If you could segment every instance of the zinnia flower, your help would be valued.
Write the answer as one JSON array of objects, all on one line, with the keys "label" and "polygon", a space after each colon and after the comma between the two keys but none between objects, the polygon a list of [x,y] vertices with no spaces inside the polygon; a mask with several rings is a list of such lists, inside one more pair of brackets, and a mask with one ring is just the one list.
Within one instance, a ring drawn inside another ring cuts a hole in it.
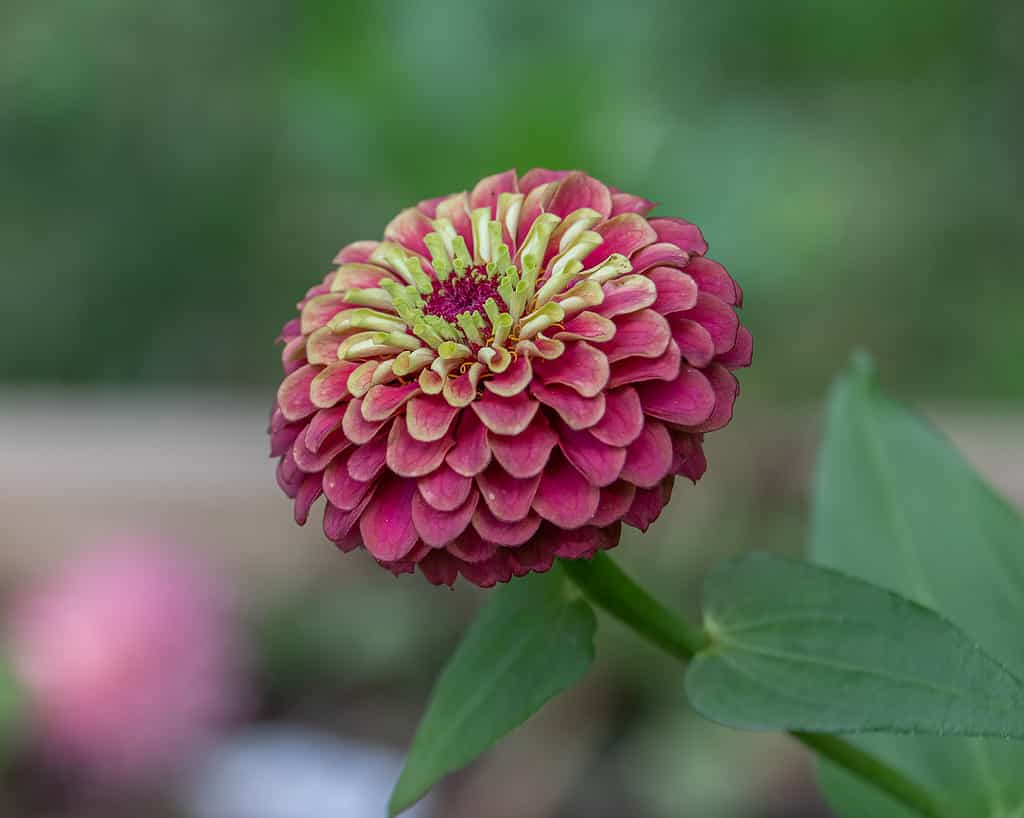
[{"label": "zinnia flower", "polygon": [[15,673],[29,696],[35,738],[48,757],[95,783],[125,785],[143,782],[172,771],[216,733],[238,705],[241,677],[237,659],[236,629],[226,602],[225,589],[193,565],[143,544],[132,542],[109,551],[86,554],[24,592],[16,601],[6,631]]},{"label": "zinnia flower", "polygon": [[750,365],[753,340],[736,315],[743,293],[723,267],[705,256],[707,246],[697,226],[678,218],[647,218],[655,203],[616,190],[581,172],[533,169],[519,178],[513,170],[482,179],[471,191],[428,200],[401,212],[385,228],[383,241],[360,241],[344,247],[334,260],[338,266],[297,305],[301,315],[282,329],[284,373],[270,425],[272,456],[280,457],[278,480],[302,525],[320,494],[325,495],[324,533],[345,552],[362,546],[394,574],[418,569],[434,584],[453,584],[458,574],[483,587],[532,571],[546,571],[556,557],[583,558],[618,544],[621,522],[646,531],[668,501],[676,475],[697,481],[705,471],[702,436],[729,423],[739,387],[730,370]]}]

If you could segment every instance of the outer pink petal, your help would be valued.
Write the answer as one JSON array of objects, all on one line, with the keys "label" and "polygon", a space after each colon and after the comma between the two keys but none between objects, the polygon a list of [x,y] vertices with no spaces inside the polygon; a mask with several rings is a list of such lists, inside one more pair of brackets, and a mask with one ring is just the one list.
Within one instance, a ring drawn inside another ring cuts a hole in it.
[{"label": "outer pink petal", "polygon": [[306,524],[311,506],[323,494],[321,474],[309,474],[304,480],[300,486],[294,501],[294,518],[297,524],[301,526]]},{"label": "outer pink petal", "polygon": [[620,527],[616,525],[600,528],[588,525],[572,531],[561,532],[558,537],[555,553],[558,557],[569,559],[592,558],[597,551],[609,549],[617,545],[620,537]]},{"label": "outer pink petal", "polygon": [[514,193],[518,192],[517,175],[515,169],[483,178],[476,185],[470,195],[469,204],[471,210],[484,207],[490,208],[492,220],[497,218],[497,206],[498,196],[504,192]]},{"label": "outer pink petal", "polygon": [[597,526],[605,526],[619,521],[630,509],[634,501],[637,489],[633,484],[622,479],[610,485],[601,489],[599,505],[598,510],[590,521],[590,525]]},{"label": "outer pink petal", "polygon": [[603,285],[604,301],[594,308],[594,312],[609,318],[637,311],[649,307],[656,302],[657,291],[653,282],[644,276],[638,275],[627,275],[607,282]]},{"label": "outer pink petal", "polygon": [[364,241],[355,242],[344,247],[339,251],[333,261],[334,264],[357,263],[367,263],[379,245],[378,241]]},{"label": "outer pink petal", "polygon": [[300,420],[312,414],[317,408],[310,398],[310,387],[315,376],[321,371],[322,367],[306,365],[287,376],[280,385],[277,395],[278,404],[284,417],[290,421]]},{"label": "outer pink petal", "polygon": [[348,471],[354,479],[364,482],[373,480],[382,470],[386,463],[387,450],[389,435],[380,434],[366,444],[353,449],[348,461]]},{"label": "outer pink petal", "polygon": [[414,253],[427,258],[431,255],[423,240],[424,236],[435,231],[430,219],[417,208],[407,208],[399,213],[386,227],[384,235],[387,240],[396,242]]},{"label": "outer pink petal", "polygon": [[473,248],[472,225],[468,208],[468,195],[464,192],[452,195],[438,203],[436,214],[438,218],[448,218],[452,223],[456,231],[466,242],[468,248]]},{"label": "outer pink petal", "polygon": [[292,455],[292,451],[290,449],[279,461],[276,471],[277,482],[284,493],[290,498],[295,497],[302,482],[305,478],[305,473],[298,468]]},{"label": "outer pink petal", "polygon": [[626,213],[634,213],[645,216],[653,209],[657,206],[656,203],[638,196],[625,193],[616,192],[612,194],[612,217]]},{"label": "outer pink petal", "polygon": [[383,561],[399,560],[408,554],[416,544],[418,537],[412,518],[412,503],[416,495],[415,481],[392,476],[383,480],[360,518],[360,530],[365,546],[376,559]]},{"label": "outer pink petal", "polygon": [[655,359],[630,358],[612,365],[608,388],[614,388],[629,384],[636,384],[647,381],[672,381],[677,378],[680,370],[681,358],[679,346],[672,340],[663,355]]},{"label": "outer pink petal", "polygon": [[726,303],[732,305],[738,305],[741,301],[739,287],[720,263],[703,256],[697,256],[692,258],[690,262],[686,267],[686,273],[692,277],[702,291],[716,296]]},{"label": "outer pink petal", "polygon": [[315,453],[310,451],[305,445],[301,437],[296,439],[292,452],[296,465],[303,471],[307,473],[319,473],[339,454],[352,445],[344,435],[339,431],[331,435],[326,443]]},{"label": "outer pink petal", "polygon": [[722,354],[733,348],[736,344],[739,321],[736,313],[733,308],[714,296],[703,292],[699,295],[697,304],[694,308],[681,315],[701,323],[709,332],[714,342],[716,354]]},{"label": "outer pink petal", "polygon": [[452,586],[457,578],[459,563],[457,559],[442,550],[435,550],[422,559],[417,565],[426,579],[434,585],[443,585]]},{"label": "outer pink petal", "polygon": [[300,433],[304,431],[304,427],[299,424],[289,424],[279,429],[271,431],[270,452],[270,457],[279,457],[290,451]]},{"label": "outer pink petal", "polygon": [[607,187],[599,181],[581,172],[575,171],[567,175],[559,184],[546,210],[563,218],[580,208],[591,208],[607,219],[611,213],[611,195]]},{"label": "outer pink petal", "polygon": [[554,339],[567,343],[573,340],[584,340],[593,343],[600,343],[609,341],[614,337],[616,330],[616,324],[611,320],[590,310],[581,312],[564,323],[564,330],[555,334]]},{"label": "outer pink petal", "polygon": [[563,427],[559,432],[559,446],[566,458],[583,476],[587,482],[599,487],[609,485],[618,479],[626,459],[626,450],[621,447],[610,446],[594,437],[587,431],[576,431]]},{"label": "outer pink petal", "polygon": [[357,508],[375,485],[374,481],[360,481],[352,478],[348,470],[347,458],[342,457],[336,460],[329,465],[323,475],[323,488],[329,502],[341,511],[347,512]]},{"label": "outer pink petal", "polygon": [[718,362],[730,369],[744,368],[751,364],[753,352],[753,340],[750,332],[745,326],[738,329],[735,347],[718,357]]},{"label": "outer pink petal", "polygon": [[430,506],[418,492],[414,494],[412,502],[412,520],[421,539],[431,547],[442,547],[449,544],[462,534],[468,525],[477,506],[478,494],[474,490],[459,508],[452,511],[441,511]]},{"label": "outer pink petal", "polygon": [[492,558],[477,562],[460,562],[458,571],[470,582],[482,588],[489,588],[500,582],[506,582],[510,580],[513,572],[513,552],[503,553],[500,549]]},{"label": "outer pink petal", "polygon": [[634,273],[640,274],[656,266],[665,266],[683,268],[690,262],[691,256],[672,243],[659,242],[648,246],[636,253],[630,260]]},{"label": "outer pink petal", "polygon": [[628,512],[623,518],[624,522],[645,532],[653,522],[657,519],[668,500],[670,489],[663,484],[650,489],[638,489],[633,503]]},{"label": "outer pink petal", "polygon": [[577,528],[587,523],[596,513],[600,496],[599,488],[586,480],[565,458],[553,458],[544,474],[533,500],[533,509],[542,517],[563,529]]},{"label": "outer pink petal", "polygon": [[669,473],[672,465],[673,455],[672,441],[666,427],[657,421],[648,419],[640,436],[628,447],[626,460],[621,474],[622,478],[642,488],[651,488],[659,484]]},{"label": "outer pink petal", "polygon": [[422,477],[437,469],[442,463],[449,449],[455,444],[451,436],[446,436],[439,440],[424,442],[416,440],[409,434],[405,417],[399,416],[394,419],[387,442],[386,461],[389,468],[395,473],[404,477]]},{"label": "outer pink petal", "polygon": [[417,485],[420,493],[429,505],[441,511],[453,511],[465,502],[473,485],[472,478],[461,475],[446,464],[442,464],[438,469],[428,475],[420,478]]},{"label": "outer pink petal", "polygon": [[657,298],[653,306],[655,310],[664,315],[690,309],[696,305],[698,296],[698,285],[686,272],[672,267],[656,267],[648,271],[647,275],[655,284],[657,292]]},{"label": "outer pink petal", "polygon": [[453,470],[466,477],[473,477],[484,469],[491,460],[491,453],[487,440],[487,430],[474,412],[462,412],[455,436],[455,445],[447,454],[446,461]]},{"label": "outer pink petal", "polygon": [[[557,186],[555,183],[545,183],[531,189],[525,199],[521,208],[519,225],[517,232],[517,247],[521,247],[529,231],[537,217],[544,211],[554,193]],[[528,192],[522,188],[523,180],[520,180],[520,188],[523,193]]]},{"label": "outer pink petal", "polygon": [[[456,541],[448,545],[447,551],[464,563],[475,564],[494,558],[498,552],[498,545],[481,537],[474,528],[467,528]],[[477,514],[482,509],[486,512],[485,507],[478,503]]]},{"label": "outer pink petal", "polygon": [[518,394],[523,391],[530,382],[533,374],[529,357],[525,355],[518,355],[505,371],[484,381],[485,387],[496,394],[508,397]]},{"label": "outer pink petal", "polygon": [[657,235],[642,216],[634,214],[622,214],[614,217],[596,226],[595,231],[602,236],[603,242],[588,255],[583,263],[585,268],[596,266],[615,253],[629,257],[639,250],[657,240]]},{"label": "outer pink petal", "polygon": [[701,324],[688,318],[684,318],[679,314],[673,314],[670,318],[670,325],[673,338],[678,346],[683,357],[693,366],[697,368],[702,368],[708,365],[715,356],[715,343],[709,331]]},{"label": "outer pink petal", "polygon": [[531,386],[532,394],[540,401],[555,411],[562,420],[572,429],[583,429],[595,425],[604,414],[606,406],[605,394],[601,393],[593,397],[583,397],[573,389],[555,384],[547,385],[535,380]]},{"label": "outer pink petal", "polygon": [[525,430],[518,434],[509,436],[489,433],[488,442],[496,460],[512,477],[523,478],[533,477],[543,469],[558,438],[544,415],[538,412]]},{"label": "outer pink petal", "polygon": [[612,340],[599,346],[605,354],[610,364],[631,357],[656,358],[664,353],[672,337],[668,323],[663,316],[651,309],[644,309],[619,317],[616,321],[616,333]]},{"label": "outer pink petal", "polygon": [[350,401],[346,406],[345,412],[342,423],[342,427],[345,434],[354,444],[362,445],[370,441],[384,425],[387,421],[368,422],[362,417],[362,399],[358,398]]},{"label": "outer pink petal", "polygon": [[427,442],[438,440],[446,435],[459,412],[458,408],[450,405],[442,396],[421,394],[411,398],[406,407],[406,422],[410,436],[416,440]]},{"label": "outer pink petal", "polygon": [[398,386],[378,385],[374,386],[367,392],[362,401],[361,410],[364,419],[370,422],[386,420],[420,391],[418,383],[416,381]]},{"label": "outer pink petal", "polygon": [[716,400],[714,409],[709,418],[694,431],[709,432],[722,428],[728,424],[732,417],[734,405],[739,393],[739,385],[737,380],[723,365],[716,363],[704,371],[715,392]]},{"label": "outer pink petal", "polygon": [[567,343],[563,356],[550,361],[537,361],[534,365],[535,374],[546,384],[560,384],[571,387],[584,397],[594,397],[605,388],[609,375],[609,366],[607,358],[600,350],[584,341]]},{"label": "outer pink petal", "polygon": [[683,432],[672,432],[674,453],[673,466],[673,473],[686,477],[695,483],[702,477],[706,470],[707,464],[702,445],[702,435]]},{"label": "outer pink petal", "polygon": [[489,468],[476,476],[477,485],[486,504],[495,517],[506,522],[516,522],[523,519],[528,514],[541,480],[541,475],[519,480],[511,476],[499,466],[492,464]]},{"label": "outer pink petal", "polygon": [[691,254],[702,255],[707,252],[708,246],[697,226],[685,220],[678,218],[657,218],[650,221],[651,226],[657,231],[659,241],[673,243]]},{"label": "outer pink petal", "polygon": [[325,440],[334,432],[341,428],[342,422],[347,406],[337,406],[331,408],[319,410],[311,419],[305,430],[304,439],[305,447],[314,453],[318,451]]},{"label": "outer pink petal", "polygon": [[528,194],[538,186],[554,182],[558,182],[565,178],[569,173],[569,171],[559,170],[551,170],[544,168],[533,168],[525,173],[520,179],[518,185],[519,191],[523,193]]},{"label": "outer pink petal", "polygon": [[338,313],[351,308],[353,305],[346,301],[344,292],[328,292],[317,296],[307,301],[302,309],[301,320],[301,327],[303,335],[308,335],[324,326]]},{"label": "outer pink petal", "polygon": [[709,418],[715,406],[715,393],[708,379],[699,371],[688,366],[683,366],[678,377],[673,382],[649,381],[637,386],[645,413],[667,422],[683,426],[698,426]]},{"label": "outer pink petal", "polygon": [[485,426],[492,431],[500,434],[513,435],[521,433],[529,424],[538,410],[538,403],[523,392],[511,397],[504,397],[485,391],[484,396],[470,405]]},{"label": "outer pink petal", "polygon": [[319,372],[310,384],[310,399],[315,406],[322,408],[329,408],[350,395],[347,383],[350,375],[357,368],[358,364],[348,361],[340,361],[325,367],[318,367]]},{"label": "outer pink petal", "polygon": [[626,446],[631,443],[640,435],[644,422],[643,410],[637,392],[630,386],[606,392],[606,410],[600,421],[589,428],[589,432],[597,439],[611,446]]},{"label": "outer pink petal", "polygon": [[335,273],[333,282],[335,290],[341,292],[351,289],[376,288],[383,279],[398,281],[396,276],[386,268],[375,264],[363,263],[351,263],[342,267]]},{"label": "outer pink petal", "polygon": [[536,515],[531,513],[519,521],[511,523],[501,521],[492,514],[485,505],[481,504],[477,508],[472,521],[475,529],[484,540],[501,546],[512,547],[521,545],[529,540],[537,532],[542,520]]}]

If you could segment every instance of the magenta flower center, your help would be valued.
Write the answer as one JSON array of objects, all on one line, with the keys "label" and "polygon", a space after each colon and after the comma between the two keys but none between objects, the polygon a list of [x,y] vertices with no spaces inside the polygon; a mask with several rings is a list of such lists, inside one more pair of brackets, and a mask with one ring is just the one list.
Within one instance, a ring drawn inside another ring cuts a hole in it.
[{"label": "magenta flower center", "polygon": [[465,312],[484,314],[484,303],[491,298],[499,299],[497,283],[482,267],[474,267],[462,277],[451,277],[442,282],[435,284],[433,293],[427,298],[423,307],[423,313],[437,316],[453,324],[457,322],[457,316]]}]

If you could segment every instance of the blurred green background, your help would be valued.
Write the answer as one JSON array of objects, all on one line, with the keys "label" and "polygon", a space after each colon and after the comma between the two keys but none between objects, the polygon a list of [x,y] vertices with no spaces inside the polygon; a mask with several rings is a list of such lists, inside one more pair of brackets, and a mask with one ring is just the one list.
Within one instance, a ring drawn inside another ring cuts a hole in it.
[{"label": "blurred green background", "polygon": [[[7,0],[0,8],[0,369],[0,479],[9,500],[0,510],[4,586],[60,557],[84,526],[148,525],[215,546],[230,570],[258,579],[245,587],[259,656],[260,720],[299,722],[398,747],[408,739],[432,678],[481,596],[464,587],[449,595],[407,578],[397,583],[360,556],[337,557],[313,530],[295,530],[274,484],[261,427],[281,370],[273,339],[306,288],[322,278],[339,246],[377,236],[398,209],[510,167],[573,167],[663,204],[658,213],[694,220],[746,293],[743,319],[755,333],[755,354],[735,423],[710,444],[711,471],[698,489],[680,485],[673,509],[645,540],[633,536],[618,553],[625,566],[679,608],[693,611],[701,574],[725,553],[742,548],[802,549],[814,415],[829,382],[856,346],[871,349],[892,392],[928,405],[967,407],[969,415],[950,430],[1005,487],[1019,477],[1020,448],[971,435],[997,415],[1020,441],[1024,294],[1024,156],[1021,151],[1024,6],[1012,0],[853,0],[550,2],[191,0]],[[538,818],[632,814],[646,818],[823,816],[804,757],[781,738],[740,736],[695,722],[682,703],[681,685],[656,654],[607,625],[592,680],[455,784],[439,815]],[[118,814],[41,798],[45,815]],[[78,497],[86,483],[119,495],[118,505]],[[15,796],[24,816],[43,786]],[[56,462],[71,470],[57,486],[49,477]]]}]

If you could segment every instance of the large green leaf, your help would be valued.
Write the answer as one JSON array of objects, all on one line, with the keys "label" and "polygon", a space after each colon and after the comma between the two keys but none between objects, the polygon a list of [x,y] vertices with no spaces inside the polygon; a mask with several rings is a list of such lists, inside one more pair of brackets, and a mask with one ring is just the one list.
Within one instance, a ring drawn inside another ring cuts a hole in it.
[{"label": "large green leaf", "polygon": [[529,718],[549,700],[575,683],[586,671],[594,657],[593,639],[596,623],[592,609],[570,586],[560,565],[555,565],[549,572],[516,580],[493,593],[439,678],[388,806],[391,817],[412,805],[446,774],[461,768]]},{"label": "large green leaf", "polygon": [[[939,432],[880,393],[869,363],[862,359],[837,383],[830,401],[825,439],[816,475],[811,547],[816,560],[900,592],[946,616],[1019,677],[1024,672],[1024,522],[1016,511],[986,485]],[[1007,741],[872,735],[857,741],[931,788],[957,815],[1007,817],[1024,815],[1024,745]],[[854,800],[863,797],[858,784],[829,768],[823,773],[826,790],[844,817],[863,818]],[[892,805],[887,811],[874,813],[884,818],[910,816],[904,809]]]},{"label": "large green leaf", "polygon": [[870,731],[1024,737],[1024,683],[995,661],[953,625],[925,607],[879,587],[819,566],[767,554],[748,554],[719,566],[705,581],[704,623],[712,643],[698,654],[686,674],[686,691],[697,712],[712,720],[741,729],[837,733]]}]

